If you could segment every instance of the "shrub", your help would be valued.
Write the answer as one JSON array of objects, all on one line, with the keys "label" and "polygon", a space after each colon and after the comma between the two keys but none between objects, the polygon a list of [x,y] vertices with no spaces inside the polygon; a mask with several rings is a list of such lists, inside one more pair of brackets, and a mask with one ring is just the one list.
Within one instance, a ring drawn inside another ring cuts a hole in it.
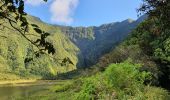
[{"label": "shrub", "polygon": [[[75,99],[80,100],[87,100],[106,99],[117,99],[122,100],[126,99],[143,100],[147,99],[151,97],[151,100],[154,100],[154,96],[160,97],[159,98],[159,100],[164,100],[168,99],[169,95],[168,94],[165,90],[158,88],[144,85],[144,81],[150,79],[151,77],[149,72],[140,71],[140,64],[134,64],[129,60],[122,63],[112,64],[106,69],[104,73],[99,73],[93,76],[86,78],[82,78],[82,83],[80,91],[79,90],[76,94],[75,92]],[[147,94],[149,93],[152,92],[152,94],[151,95]]]}]

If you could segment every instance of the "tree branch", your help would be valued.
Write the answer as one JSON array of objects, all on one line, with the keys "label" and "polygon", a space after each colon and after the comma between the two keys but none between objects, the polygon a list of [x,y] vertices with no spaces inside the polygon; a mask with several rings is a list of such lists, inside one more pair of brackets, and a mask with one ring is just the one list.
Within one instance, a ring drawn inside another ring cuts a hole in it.
[{"label": "tree branch", "polygon": [[22,31],[15,27],[14,27],[12,23],[14,21],[10,22],[12,21],[9,19],[8,20],[11,26],[12,27],[16,30],[27,40],[32,44],[38,48],[39,50],[41,49],[37,46],[39,45],[37,45],[32,41],[28,38],[26,37],[24,33],[22,33]]}]

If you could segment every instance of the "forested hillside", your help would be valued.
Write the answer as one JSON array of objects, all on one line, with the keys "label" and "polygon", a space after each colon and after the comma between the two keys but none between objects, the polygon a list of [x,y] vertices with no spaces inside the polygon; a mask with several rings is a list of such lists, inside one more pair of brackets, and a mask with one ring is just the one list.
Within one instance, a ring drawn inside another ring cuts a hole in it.
[{"label": "forested hillside", "polygon": [[[34,53],[36,50],[36,48],[20,35],[14,30],[7,29],[3,30],[1,30],[0,45],[0,67],[1,67],[0,71],[1,75],[1,79],[12,79],[26,77],[30,78],[36,76],[34,77],[43,78],[50,78],[59,73],[67,72],[76,69],[76,66],[75,66],[78,61],[77,57],[79,50],[64,34],[63,35],[59,28],[46,24],[42,22],[38,19],[34,17],[28,16],[28,19],[30,23],[35,23],[39,25],[42,28],[46,30],[51,33],[51,36],[47,38],[49,39],[47,40],[51,41],[54,46],[56,50],[56,51],[55,55],[42,54],[40,57],[34,58]],[[63,66],[61,65],[62,61],[65,57],[69,57],[75,65],[70,64]],[[37,35],[36,34],[33,30],[34,29],[30,29],[31,33],[30,35],[32,39],[36,37],[31,35],[33,34]],[[24,61],[28,58],[32,58],[34,59],[29,62]],[[17,33],[15,34],[12,33]]]},{"label": "forested hillside", "polygon": [[[38,18],[28,15],[24,12],[24,0],[1,0],[0,4],[4,4],[0,8],[0,99],[29,100],[107,100],[170,100],[170,51],[170,1],[166,0],[143,0],[141,5],[137,10],[139,18],[137,20],[127,19],[123,21],[104,24],[99,26],[79,27],[56,25],[45,23]],[[67,10],[68,6],[76,6],[76,1],[72,2],[70,1],[65,4]],[[64,9],[64,13],[69,13]],[[46,2],[49,0],[42,0]],[[66,21],[65,17],[63,20]],[[54,7],[56,2],[54,2]]]},{"label": "forested hillside", "polygon": [[105,54],[109,52],[117,45],[128,36],[131,31],[148,16],[143,15],[145,16],[142,16],[137,20],[128,19],[121,22],[117,22],[106,24],[96,27],[97,26],[87,27],[61,27],[63,33],[70,38],[73,43],[81,50],[78,67],[89,67],[97,63],[100,57]]},{"label": "forested hillside", "polygon": [[[97,63],[98,59],[103,55],[109,52],[125,38],[128,36],[128,35],[142,20],[135,21],[131,19],[128,19],[124,21],[107,24],[102,25],[98,27],[92,26],[94,27],[69,27],[53,25],[48,24],[44,23],[38,18],[31,16],[27,16],[28,22],[36,24],[41,28],[45,30],[51,34],[48,40],[52,42],[56,51],[55,55],[48,55],[44,54],[37,58],[33,59],[33,61],[27,62],[25,60],[32,57],[36,49],[26,40],[21,36],[14,30],[9,29],[1,30],[2,37],[0,38],[1,42],[1,47],[0,51],[1,55],[1,75],[6,74],[1,79],[11,79],[19,77],[29,77],[36,76],[45,78],[49,78],[54,76],[60,73],[71,71],[77,69],[77,67],[81,68],[84,67],[88,67]],[[66,58],[67,57],[74,63],[72,64],[62,65],[62,59]],[[29,34],[33,40],[36,36],[36,34],[32,29],[28,30],[33,34]],[[9,34],[12,32],[17,34]],[[7,26],[11,26],[8,23]],[[10,77],[11,74],[14,77]]]},{"label": "forested hillside", "polygon": [[170,34],[169,36],[170,28],[170,18],[169,20],[170,15],[169,6],[170,2],[167,0],[157,0],[159,1],[151,0],[145,0],[139,11],[148,14],[148,18],[143,22],[137,26],[137,28],[133,30],[129,36],[114,49],[110,52],[102,57],[100,59],[98,63],[92,67],[81,72],[74,72],[81,75],[82,72],[85,77],[84,77],[75,81],[75,83],[65,90],[60,88],[60,89],[56,88],[56,92],[63,90],[68,93],[72,90],[74,90],[74,96],[71,96],[72,98],[77,100],[86,98],[86,100],[95,99],[103,99],[107,100],[108,99],[112,100],[116,99],[121,100],[133,99],[138,100],[169,100],[170,98],[169,92],[170,88],[169,81],[170,83],[170,54],[169,50],[170,44]]}]

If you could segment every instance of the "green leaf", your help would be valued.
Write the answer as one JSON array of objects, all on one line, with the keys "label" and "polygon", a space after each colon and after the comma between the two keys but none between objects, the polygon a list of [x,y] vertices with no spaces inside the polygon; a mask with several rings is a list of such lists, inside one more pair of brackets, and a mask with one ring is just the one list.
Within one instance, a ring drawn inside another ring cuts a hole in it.
[{"label": "green leaf", "polygon": [[28,22],[27,21],[26,17],[21,16],[20,19],[20,21],[24,22]]},{"label": "green leaf", "polygon": [[19,26],[23,27],[29,24],[26,22],[24,22]]},{"label": "green leaf", "polygon": [[19,18],[19,16],[16,16],[15,19],[17,22]]},{"label": "green leaf", "polygon": [[11,12],[15,12],[16,10],[15,6],[11,5],[6,7],[8,8],[7,9]]},{"label": "green leaf", "polygon": [[42,34],[42,30],[38,28],[34,28],[34,29],[37,33]]},{"label": "green leaf", "polygon": [[39,26],[35,24],[31,24],[31,26],[38,28],[39,28]]},{"label": "green leaf", "polygon": [[46,32],[44,34],[45,38],[46,37],[50,35],[50,33]]}]

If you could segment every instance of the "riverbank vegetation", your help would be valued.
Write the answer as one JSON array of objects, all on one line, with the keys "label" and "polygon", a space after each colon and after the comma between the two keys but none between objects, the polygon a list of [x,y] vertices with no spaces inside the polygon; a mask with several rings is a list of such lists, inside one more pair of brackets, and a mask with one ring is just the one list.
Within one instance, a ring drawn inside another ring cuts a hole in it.
[{"label": "riverbank vegetation", "polygon": [[82,78],[72,81],[64,82],[63,84],[52,86],[48,90],[42,91],[39,93],[32,95],[28,97],[21,97],[17,99],[29,99],[27,100],[36,99],[40,99],[47,100],[51,99],[68,100],[68,99],[73,100],[105,100],[109,99],[112,100],[116,99],[121,100],[127,99],[144,100],[156,100],[154,99],[161,100],[169,100],[170,98],[168,91],[158,87],[151,86],[150,84],[146,84],[145,81],[151,79],[151,73],[149,72],[144,71],[140,71],[141,65],[132,63],[131,60],[128,60],[122,63],[112,64],[108,66],[104,72],[97,73],[97,74],[90,77]]}]

